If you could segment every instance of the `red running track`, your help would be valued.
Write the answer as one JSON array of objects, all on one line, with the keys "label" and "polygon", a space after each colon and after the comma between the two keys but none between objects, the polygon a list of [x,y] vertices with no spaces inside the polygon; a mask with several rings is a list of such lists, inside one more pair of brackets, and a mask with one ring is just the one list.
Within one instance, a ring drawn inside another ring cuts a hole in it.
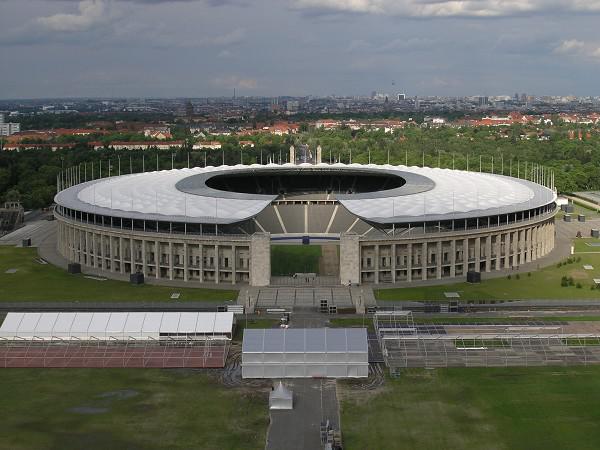
[{"label": "red running track", "polygon": [[157,346],[139,347],[95,346],[57,346],[7,347],[0,347],[0,367],[9,368],[220,368],[224,367],[228,347],[177,347]]}]

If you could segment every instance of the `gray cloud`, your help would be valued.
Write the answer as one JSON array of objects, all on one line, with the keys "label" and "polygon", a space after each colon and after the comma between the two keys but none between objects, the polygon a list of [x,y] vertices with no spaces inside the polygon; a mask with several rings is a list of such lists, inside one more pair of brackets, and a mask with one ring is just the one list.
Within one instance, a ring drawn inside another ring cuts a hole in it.
[{"label": "gray cloud", "polygon": [[331,11],[339,11],[355,13],[364,13],[384,15],[395,15],[409,17],[476,17],[481,18],[502,17],[526,14],[542,14],[548,12],[600,12],[600,0],[575,0],[571,1],[551,0],[349,0],[294,0],[294,7],[301,9]]}]

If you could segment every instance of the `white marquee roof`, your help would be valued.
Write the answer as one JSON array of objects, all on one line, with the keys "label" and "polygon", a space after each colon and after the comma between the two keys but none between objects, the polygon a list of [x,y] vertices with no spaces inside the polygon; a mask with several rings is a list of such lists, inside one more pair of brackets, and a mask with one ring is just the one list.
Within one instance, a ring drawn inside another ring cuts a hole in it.
[{"label": "white marquee roof", "polygon": [[292,329],[245,329],[242,348],[242,353],[368,353],[368,348],[366,328],[328,328]]},{"label": "white marquee roof", "polygon": [[[242,165],[170,170],[127,175],[102,179],[80,184],[59,192],[55,199],[57,204],[85,212],[137,219],[210,223],[232,223],[252,218],[269,205],[275,196],[230,193],[205,187],[201,189],[184,192],[176,187],[177,183],[196,175],[210,176],[227,172],[246,171],[265,171],[295,168],[299,170],[315,170],[321,169],[383,171],[407,178],[407,184],[397,189],[362,194],[336,195],[340,202],[352,213],[368,221],[385,223],[414,221],[455,219],[517,212],[550,204],[556,199],[555,192],[541,185],[525,180],[492,174],[445,169],[382,165],[339,164],[299,165],[255,165]],[[410,177],[427,181],[424,186]]]},{"label": "white marquee roof", "polygon": [[139,339],[159,339],[161,333],[182,334],[205,334],[219,336],[231,333],[233,326],[233,313],[229,312],[98,312],[94,313],[82,312],[59,312],[27,313],[19,312],[17,313],[8,313],[0,328],[0,339],[39,339],[43,340],[54,339],[74,340]]}]

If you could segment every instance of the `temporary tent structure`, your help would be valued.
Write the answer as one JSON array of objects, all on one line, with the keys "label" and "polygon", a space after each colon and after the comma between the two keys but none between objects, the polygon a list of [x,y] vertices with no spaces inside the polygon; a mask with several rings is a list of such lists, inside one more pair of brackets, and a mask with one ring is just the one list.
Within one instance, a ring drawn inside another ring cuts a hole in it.
[{"label": "temporary tent structure", "polygon": [[293,409],[293,394],[290,390],[285,387],[281,381],[279,381],[275,389],[270,392],[269,399],[269,408],[273,410],[288,410]]},{"label": "temporary tent structure", "polygon": [[324,378],[359,378],[368,376],[368,348],[366,328],[313,328],[309,329],[245,329],[242,350],[242,378],[309,378],[313,377]]}]

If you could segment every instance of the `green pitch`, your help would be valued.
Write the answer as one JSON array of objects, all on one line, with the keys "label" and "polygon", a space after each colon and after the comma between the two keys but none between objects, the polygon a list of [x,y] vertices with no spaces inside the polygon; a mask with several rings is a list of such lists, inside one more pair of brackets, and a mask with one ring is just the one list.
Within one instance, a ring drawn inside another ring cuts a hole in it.
[{"label": "green pitch", "polygon": [[[238,291],[229,290],[157,286],[147,284],[140,286],[131,285],[127,282],[110,280],[101,281],[85,278],[82,274],[74,275],[67,272],[50,264],[43,265],[36,262],[37,254],[35,249],[0,246],[0,301],[16,302],[21,301],[79,301],[83,302],[138,301],[170,301],[170,294],[178,291],[181,295],[178,301],[215,301],[236,300]],[[5,273],[9,269],[17,269],[16,273]]]},{"label": "green pitch", "polygon": [[290,276],[296,273],[319,273],[319,260],[321,256],[321,247],[317,245],[271,245],[271,271],[273,276]]}]

